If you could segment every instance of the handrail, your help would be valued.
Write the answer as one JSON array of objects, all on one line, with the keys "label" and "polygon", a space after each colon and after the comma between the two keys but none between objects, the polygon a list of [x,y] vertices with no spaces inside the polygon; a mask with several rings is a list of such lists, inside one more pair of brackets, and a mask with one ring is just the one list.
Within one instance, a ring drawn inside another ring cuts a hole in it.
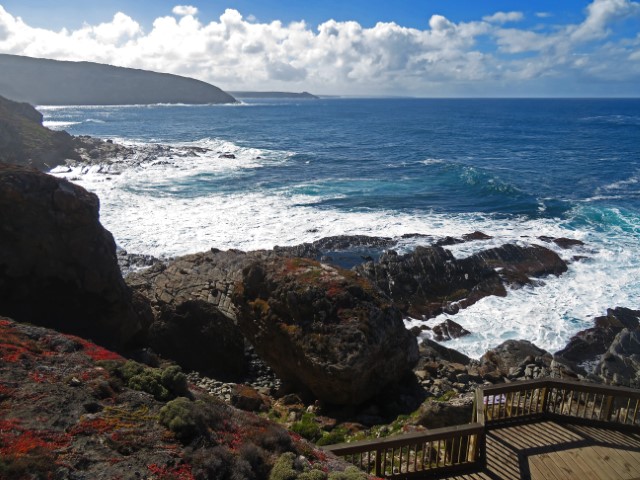
[{"label": "handrail", "polygon": [[323,448],[356,465],[361,469],[380,477],[402,479],[432,472],[454,471],[473,465],[479,466],[483,458],[479,447],[484,444],[485,426],[476,422],[470,424],[436,429],[426,432],[417,432],[393,437],[327,446]]},{"label": "handrail", "polygon": [[469,423],[469,424],[438,428],[422,432],[414,432],[385,438],[343,443],[326,446],[325,449],[331,451],[337,455],[346,455],[364,452],[380,447],[380,449],[397,447],[424,442],[429,442],[449,439],[460,435],[469,434],[475,434],[482,430],[484,426],[478,423]]},{"label": "handrail", "polygon": [[614,426],[619,429],[630,429],[640,432],[640,390],[623,387],[617,387],[583,383],[569,380],[545,379],[522,381],[476,388],[471,423],[385,438],[326,446],[324,449],[344,458],[367,472],[386,478],[420,478],[420,476],[481,467],[486,464],[486,429],[517,421],[544,418],[551,418],[555,420]]}]

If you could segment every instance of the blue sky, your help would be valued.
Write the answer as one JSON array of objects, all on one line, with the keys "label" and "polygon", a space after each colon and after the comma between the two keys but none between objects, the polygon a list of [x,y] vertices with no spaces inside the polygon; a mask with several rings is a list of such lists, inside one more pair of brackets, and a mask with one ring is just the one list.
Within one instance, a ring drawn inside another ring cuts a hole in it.
[{"label": "blue sky", "polygon": [[[536,0],[532,1],[486,0],[335,0],[314,1],[286,0],[275,1],[254,0],[203,1],[189,2],[199,9],[201,21],[215,20],[228,8],[237,9],[245,16],[253,15],[258,21],[267,22],[279,20],[285,23],[304,20],[314,27],[330,19],[341,21],[354,20],[369,28],[380,21],[397,23],[406,27],[425,28],[432,14],[440,14],[456,22],[475,20],[498,11],[520,11],[528,13],[526,24],[533,25],[541,22],[535,13],[549,13],[553,22],[579,21],[589,2],[576,0]],[[92,24],[110,21],[116,11],[120,11],[133,17],[148,28],[155,18],[168,14],[180,2],[163,0],[140,0],[136,1],[112,0],[89,2],[78,0],[62,0],[54,2],[45,0],[6,0],[0,2],[9,12],[21,16],[31,25],[55,29],[80,27],[84,22]]]},{"label": "blue sky", "polygon": [[162,71],[196,77],[229,90],[252,89],[305,90],[329,94],[395,94],[425,96],[640,96],[640,0],[533,0],[527,1],[481,0],[327,0],[318,2],[251,0],[165,1],[84,1],[0,0],[0,52],[66,60],[84,60]]}]

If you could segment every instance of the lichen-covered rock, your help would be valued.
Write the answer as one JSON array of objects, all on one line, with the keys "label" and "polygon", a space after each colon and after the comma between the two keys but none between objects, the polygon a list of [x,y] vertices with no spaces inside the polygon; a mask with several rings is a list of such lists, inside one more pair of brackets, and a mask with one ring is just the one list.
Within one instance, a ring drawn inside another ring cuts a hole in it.
[{"label": "lichen-covered rock", "polygon": [[150,318],[144,301],[133,294],[123,281],[116,259],[116,248],[112,235],[99,223],[99,201],[95,195],[71,183],[26,167],[0,164],[0,313],[24,321],[79,335],[115,349],[121,349],[136,343],[139,336],[143,334]]},{"label": "lichen-covered rock", "polygon": [[244,269],[242,281],[238,284],[233,298],[238,310],[238,325],[260,355],[284,381],[295,387],[308,390],[317,398],[334,404],[359,404],[381,391],[384,387],[397,380],[418,360],[417,340],[404,327],[400,311],[371,284],[354,272],[340,269],[308,259],[272,257],[258,258]]}]

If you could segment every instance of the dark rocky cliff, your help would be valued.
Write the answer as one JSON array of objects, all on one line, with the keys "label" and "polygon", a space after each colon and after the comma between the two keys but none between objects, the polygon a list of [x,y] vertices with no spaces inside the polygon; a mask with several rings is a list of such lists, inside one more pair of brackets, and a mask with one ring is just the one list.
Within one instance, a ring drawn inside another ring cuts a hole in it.
[{"label": "dark rocky cliff", "polygon": [[0,96],[0,162],[27,165],[43,170],[53,167],[58,164],[66,158],[79,158],[74,150],[76,143],[73,138],[65,132],[56,132],[43,127],[41,114],[29,104],[14,102]]},{"label": "dark rocky cliff", "polygon": [[203,104],[235,103],[235,99],[215,86],[193,79],[174,75],[87,62],[74,62],[58,61],[3,54],[0,58],[0,94],[17,101],[43,105],[105,105],[170,103]]}]

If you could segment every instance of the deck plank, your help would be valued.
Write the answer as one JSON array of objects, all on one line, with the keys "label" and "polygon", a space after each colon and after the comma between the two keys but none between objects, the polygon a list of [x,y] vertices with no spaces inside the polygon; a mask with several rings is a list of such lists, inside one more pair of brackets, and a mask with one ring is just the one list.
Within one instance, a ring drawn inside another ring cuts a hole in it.
[{"label": "deck plank", "polygon": [[448,478],[452,480],[475,480],[479,479],[506,480],[526,478],[533,480],[625,480],[640,479],[640,436],[599,427],[570,424],[561,424],[551,421],[539,421],[541,422],[495,428],[488,432],[486,445],[487,457],[487,468],[481,471]]}]

